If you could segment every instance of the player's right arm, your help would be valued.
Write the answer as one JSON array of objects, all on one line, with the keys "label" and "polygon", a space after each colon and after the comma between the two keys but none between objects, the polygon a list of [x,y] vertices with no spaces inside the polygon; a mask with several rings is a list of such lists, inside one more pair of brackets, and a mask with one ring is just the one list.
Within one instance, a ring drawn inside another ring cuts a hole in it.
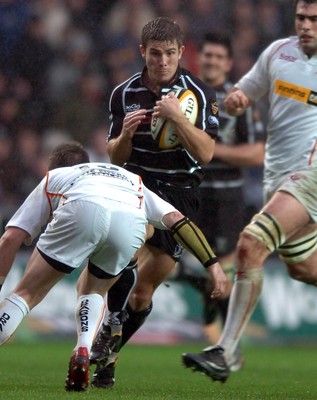
[{"label": "player's right arm", "polygon": [[238,116],[242,115],[245,111],[247,107],[251,106],[251,101],[242,90],[235,87],[231,89],[231,90],[226,97],[224,101],[224,105],[228,114],[234,116]]},{"label": "player's right arm", "polygon": [[142,109],[137,111],[131,112],[126,115],[123,120],[121,133],[118,137],[114,139],[110,139],[108,143],[108,153],[113,164],[121,166],[129,159],[132,151],[132,140],[137,128],[141,122],[145,118],[146,110]]},{"label": "player's right arm", "polygon": [[0,266],[0,290],[12,266],[17,252],[23,243],[29,245],[36,236],[40,233],[41,229],[49,220],[51,212],[50,205],[47,198],[45,189],[46,187],[47,178],[46,176],[27,198],[7,224],[5,232],[0,239],[0,257],[1,261]]},{"label": "player's right arm", "polygon": [[115,89],[110,100],[110,118],[111,122],[108,139],[108,145],[107,149],[111,162],[116,165],[122,166],[130,158],[132,150],[132,140],[138,126],[145,117],[146,111],[145,109],[140,109],[136,111],[124,113],[121,97],[122,99],[119,89]]},{"label": "player's right arm", "polygon": [[0,256],[1,260],[0,267],[0,290],[11,268],[15,258],[17,252],[20,248],[23,243],[29,238],[29,233],[24,230],[17,227],[12,226],[7,228],[7,229],[0,239]]}]

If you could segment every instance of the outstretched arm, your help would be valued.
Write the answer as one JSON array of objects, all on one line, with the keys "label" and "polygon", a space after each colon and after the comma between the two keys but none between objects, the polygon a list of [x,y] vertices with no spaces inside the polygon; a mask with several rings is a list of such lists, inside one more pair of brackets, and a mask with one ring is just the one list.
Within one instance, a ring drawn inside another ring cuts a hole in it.
[{"label": "outstretched arm", "polygon": [[213,282],[213,289],[211,295],[214,298],[223,295],[225,291],[227,281],[226,276],[220,265],[216,256],[208,243],[206,238],[202,232],[189,218],[185,217],[180,212],[172,212],[163,216],[163,222],[171,231],[175,240],[180,243],[183,247],[196,257],[207,270]]},{"label": "outstretched arm", "polygon": [[0,239],[0,257],[1,261],[0,266],[0,290],[11,268],[15,258],[17,252],[20,248],[23,243],[29,238],[29,234],[22,229],[15,227],[9,227]]}]

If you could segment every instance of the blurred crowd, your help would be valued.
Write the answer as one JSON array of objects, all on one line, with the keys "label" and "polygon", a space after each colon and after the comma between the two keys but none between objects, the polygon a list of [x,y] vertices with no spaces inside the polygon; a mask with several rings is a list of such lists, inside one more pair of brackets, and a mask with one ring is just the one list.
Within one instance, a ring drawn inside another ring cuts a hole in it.
[{"label": "blurred crowd", "polygon": [[107,161],[106,142],[108,122],[108,100],[113,88],[144,66],[139,52],[140,34],[145,23],[159,16],[170,16],[179,23],[185,35],[185,51],[182,65],[197,74],[196,58],[197,46],[203,34],[209,31],[229,31],[233,39],[235,63],[232,74],[233,82],[246,72],[266,45],[276,38],[290,35],[293,31],[292,0],[27,0],[1,0],[0,5],[0,223],[1,228],[46,172],[48,154],[54,146],[65,140],[79,140],[90,152],[92,161]]}]

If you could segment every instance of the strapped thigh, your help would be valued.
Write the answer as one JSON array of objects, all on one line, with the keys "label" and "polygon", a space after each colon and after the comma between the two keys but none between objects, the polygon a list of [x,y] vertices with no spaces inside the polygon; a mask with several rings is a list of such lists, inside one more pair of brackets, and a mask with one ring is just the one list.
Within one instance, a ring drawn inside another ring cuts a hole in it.
[{"label": "strapped thigh", "polygon": [[281,245],[285,240],[285,235],[282,226],[271,216],[265,212],[262,211],[254,216],[251,221],[249,225],[244,228],[244,232],[245,232],[257,238],[261,242],[272,252],[281,246]]},{"label": "strapped thigh", "polygon": [[317,228],[316,230],[292,242],[283,245],[278,249],[279,255],[281,260],[290,265],[296,264],[305,260],[314,252],[317,247]]}]

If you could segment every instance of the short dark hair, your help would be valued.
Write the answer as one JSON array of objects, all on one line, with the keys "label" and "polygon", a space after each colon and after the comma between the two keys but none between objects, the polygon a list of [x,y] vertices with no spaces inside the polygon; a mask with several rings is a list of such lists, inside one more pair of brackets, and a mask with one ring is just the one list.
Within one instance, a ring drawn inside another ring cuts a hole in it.
[{"label": "short dark hair", "polygon": [[183,44],[184,36],[179,26],[175,21],[168,17],[159,17],[149,22],[143,27],[141,37],[141,43],[145,49],[149,41],[172,42],[176,41],[180,48]]},{"label": "short dark hair", "polygon": [[51,170],[57,168],[71,166],[78,164],[90,162],[88,153],[80,143],[75,141],[64,143],[57,146],[52,152],[49,158],[48,170]]},{"label": "short dark hair", "polygon": [[233,50],[231,38],[229,34],[224,33],[212,32],[207,32],[203,37],[199,44],[199,48],[200,52],[202,50],[204,45],[209,43],[212,44],[220,45],[226,48],[228,52],[228,55],[231,59],[233,56]]},{"label": "short dark hair", "polygon": [[300,1],[301,1],[307,4],[312,4],[317,3],[317,0],[294,0],[294,4],[295,10],[297,6]]}]

